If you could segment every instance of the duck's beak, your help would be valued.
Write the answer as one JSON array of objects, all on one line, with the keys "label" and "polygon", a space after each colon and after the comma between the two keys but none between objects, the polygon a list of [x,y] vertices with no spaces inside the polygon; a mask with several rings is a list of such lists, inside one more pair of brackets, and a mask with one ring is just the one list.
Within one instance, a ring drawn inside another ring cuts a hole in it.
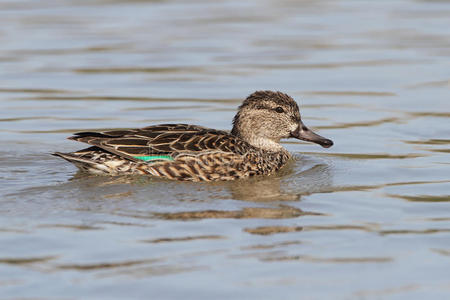
[{"label": "duck's beak", "polygon": [[325,148],[330,148],[333,144],[333,142],[329,139],[327,139],[317,134],[310,130],[304,125],[300,122],[300,124],[299,125],[295,131],[291,132],[291,136],[298,139],[315,143],[320,145]]}]

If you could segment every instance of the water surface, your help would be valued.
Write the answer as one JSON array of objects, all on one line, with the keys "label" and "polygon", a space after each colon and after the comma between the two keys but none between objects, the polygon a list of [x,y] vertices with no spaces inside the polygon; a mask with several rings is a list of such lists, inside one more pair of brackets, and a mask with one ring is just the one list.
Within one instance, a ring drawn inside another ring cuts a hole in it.
[{"label": "water surface", "polygon": [[[11,1],[0,1],[0,299],[162,299],[166,298],[207,299],[253,298],[294,299],[445,299],[450,295],[450,169],[449,89],[450,85],[450,2],[444,1],[112,1]],[[284,144],[297,158],[277,175],[235,182],[215,183],[183,183],[140,177],[91,177],[78,173],[75,167],[49,154],[55,151],[69,152],[84,146],[64,139],[75,131],[141,127],[157,123],[184,122],[228,130],[238,105],[249,94],[258,89],[280,90],[294,97],[300,105],[305,123],[336,143],[330,149],[291,140]]]}]

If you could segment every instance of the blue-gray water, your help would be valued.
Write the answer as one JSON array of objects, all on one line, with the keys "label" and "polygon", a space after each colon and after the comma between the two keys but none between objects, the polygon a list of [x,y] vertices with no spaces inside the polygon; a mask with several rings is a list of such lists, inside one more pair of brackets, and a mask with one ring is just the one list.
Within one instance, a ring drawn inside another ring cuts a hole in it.
[{"label": "blue-gray water", "polygon": [[[8,299],[342,299],[444,299],[450,297],[450,90],[450,1],[139,1],[1,0],[0,7],[0,299]],[[185,122],[228,130],[237,107],[248,94],[259,89],[281,90],[298,100],[305,123],[336,143],[331,149],[290,140],[284,145],[296,155],[296,161],[275,176],[229,183],[182,183],[138,177],[88,177],[77,174],[75,167],[49,153],[77,150],[85,146],[65,139],[70,133],[90,129],[143,127],[154,123]]]}]

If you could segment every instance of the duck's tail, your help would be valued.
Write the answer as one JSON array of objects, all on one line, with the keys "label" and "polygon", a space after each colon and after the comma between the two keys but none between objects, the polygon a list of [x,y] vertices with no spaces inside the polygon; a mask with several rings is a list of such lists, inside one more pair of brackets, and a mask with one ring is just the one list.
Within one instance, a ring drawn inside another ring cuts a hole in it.
[{"label": "duck's tail", "polygon": [[66,153],[56,152],[51,155],[53,155],[62,158],[72,163],[81,170],[89,173],[105,175],[106,174],[111,174],[111,168],[106,165],[94,160],[90,158],[83,157],[74,153]]}]

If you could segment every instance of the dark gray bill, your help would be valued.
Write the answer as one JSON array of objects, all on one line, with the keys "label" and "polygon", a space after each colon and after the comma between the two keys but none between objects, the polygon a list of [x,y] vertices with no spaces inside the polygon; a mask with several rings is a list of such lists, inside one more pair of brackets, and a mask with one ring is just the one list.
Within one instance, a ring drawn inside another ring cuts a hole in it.
[{"label": "dark gray bill", "polygon": [[333,142],[329,139],[327,139],[315,133],[302,124],[300,124],[297,129],[293,132],[291,132],[291,136],[298,139],[315,143],[320,145],[325,148],[330,148],[333,144]]}]

